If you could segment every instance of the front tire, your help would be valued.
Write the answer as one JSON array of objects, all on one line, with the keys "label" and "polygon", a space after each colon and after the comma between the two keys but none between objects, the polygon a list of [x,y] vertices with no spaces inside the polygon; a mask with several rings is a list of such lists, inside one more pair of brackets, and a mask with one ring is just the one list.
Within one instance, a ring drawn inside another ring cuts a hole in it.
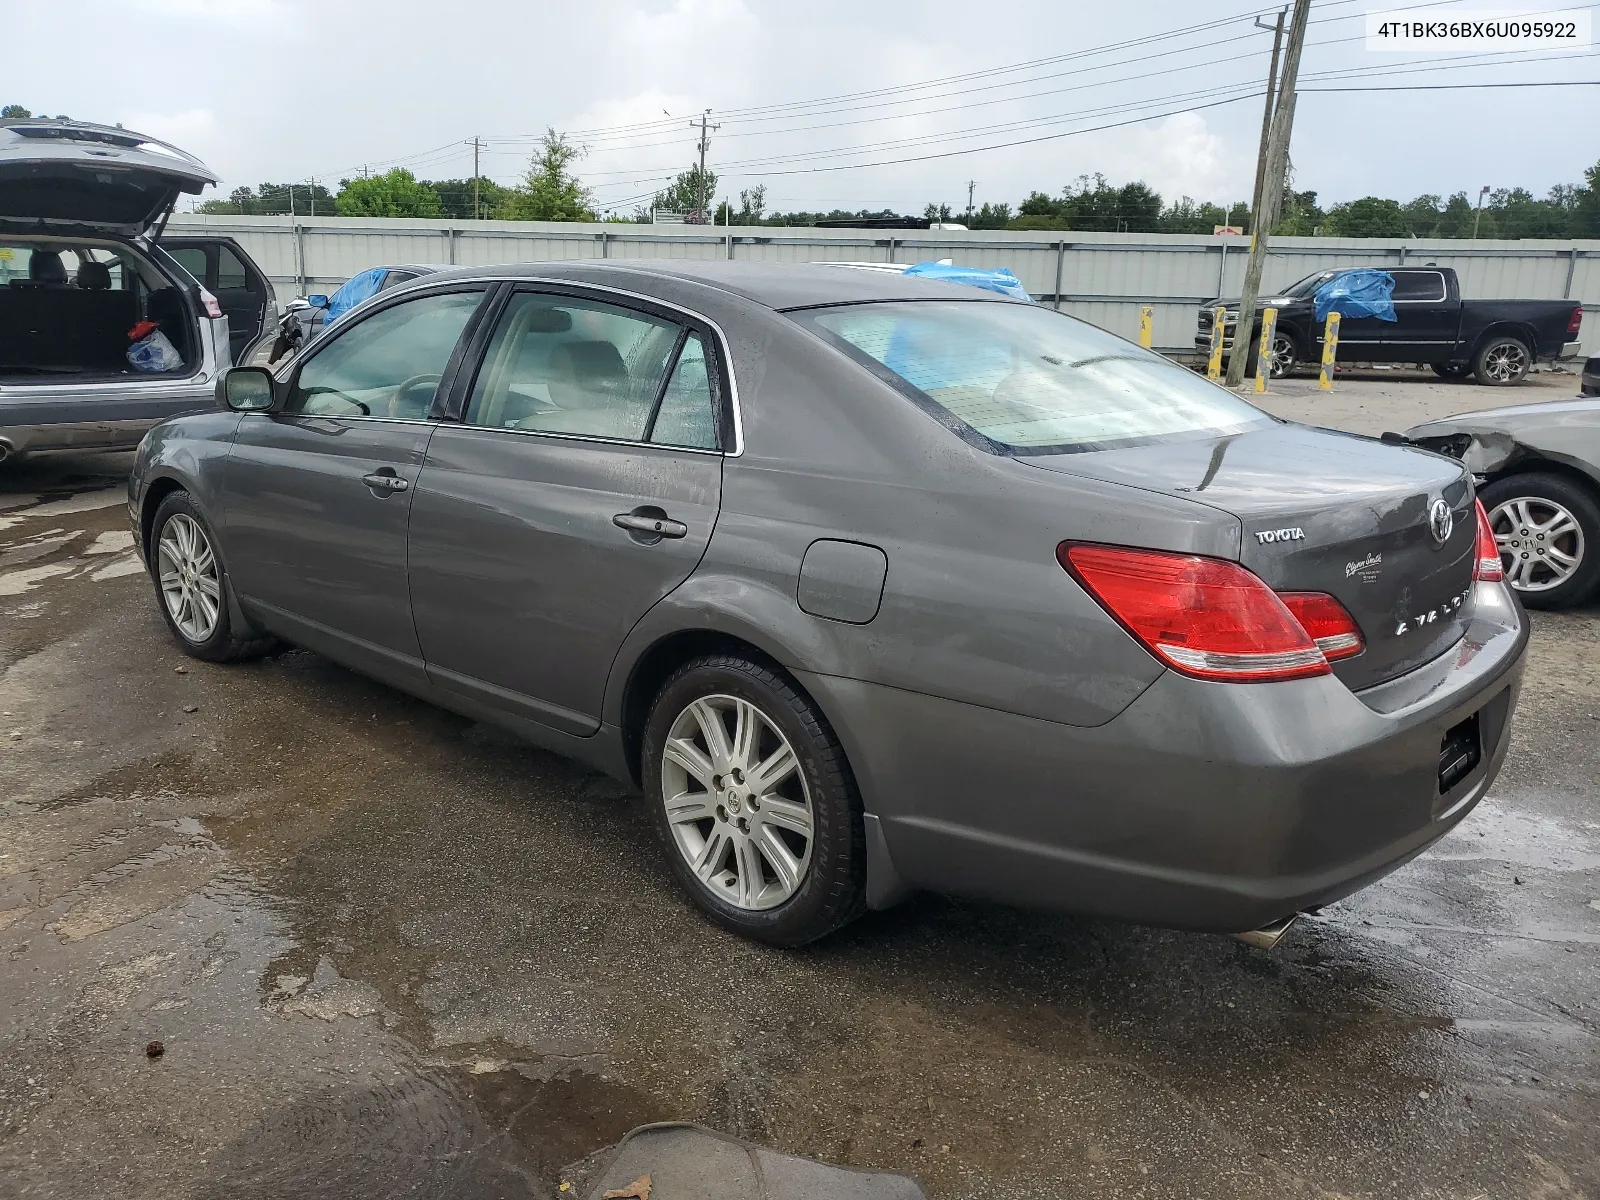
[{"label": "front tire", "polygon": [[1480,496],[1499,547],[1507,581],[1528,607],[1559,610],[1580,604],[1591,597],[1600,583],[1600,504],[1588,488],[1551,472],[1529,472],[1501,478],[1481,489]]},{"label": "front tire", "polygon": [[1488,339],[1479,349],[1473,360],[1473,373],[1479,383],[1488,386],[1513,386],[1522,382],[1532,365],[1532,354],[1525,342],[1515,336],[1501,336]]},{"label": "front tire", "polygon": [[844,751],[815,705],[784,675],[767,664],[729,653],[690,660],[670,677],[652,705],[642,750],[644,792],[672,873],[694,902],[718,924],[736,933],[778,946],[802,946],[838,929],[865,911],[865,845],[861,801]]},{"label": "front tire", "polygon": [[226,569],[216,549],[216,535],[187,491],[177,490],[162,499],[151,525],[150,570],[156,589],[158,605],[169,630],[186,654],[210,662],[227,662],[259,657],[272,649],[275,640],[249,628],[236,628],[231,601],[232,592]]}]

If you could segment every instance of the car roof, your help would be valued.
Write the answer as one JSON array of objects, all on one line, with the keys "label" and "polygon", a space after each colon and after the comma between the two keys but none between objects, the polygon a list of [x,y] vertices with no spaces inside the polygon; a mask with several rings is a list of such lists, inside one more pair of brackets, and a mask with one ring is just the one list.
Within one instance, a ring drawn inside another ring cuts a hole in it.
[{"label": "car roof", "polygon": [[720,260],[581,260],[453,270],[454,278],[528,278],[566,280],[626,288],[651,296],[687,282],[728,293],[779,311],[846,304],[902,300],[955,300],[973,302],[1025,303],[974,288],[890,272],[868,271],[827,264],[743,262]]}]

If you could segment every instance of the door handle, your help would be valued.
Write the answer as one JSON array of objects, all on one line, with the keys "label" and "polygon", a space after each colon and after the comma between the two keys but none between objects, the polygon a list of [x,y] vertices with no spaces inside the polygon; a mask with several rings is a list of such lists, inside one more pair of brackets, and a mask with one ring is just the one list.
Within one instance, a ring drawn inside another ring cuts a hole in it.
[{"label": "door handle", "polygon": [[651,542],[664,538],[681,539],[687,535],[688,529],[685,524],[667,517],[662,511],[649,506],[632,512],[615,514],[613,524],[634,534],[643,535],[641,539]]},{"label": "door handle", "polygon": [[410,481],[395,474],[379,471],[363,475],[362,482],[374,490],[385,490],[389,492],[402,492],[408,490]]}]

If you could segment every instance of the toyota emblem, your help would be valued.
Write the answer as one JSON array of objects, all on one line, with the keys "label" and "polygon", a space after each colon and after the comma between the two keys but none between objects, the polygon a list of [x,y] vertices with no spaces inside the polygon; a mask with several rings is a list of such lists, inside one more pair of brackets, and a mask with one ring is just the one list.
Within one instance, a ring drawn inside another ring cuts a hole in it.
[{"label": "toyota emblem", "polygon": [[1436,544],[1441,547],[1447,542],[1453,530],[1453,515],[1447,502],[1441,497],[1433,502],[1429,510],[1429,527]]}]

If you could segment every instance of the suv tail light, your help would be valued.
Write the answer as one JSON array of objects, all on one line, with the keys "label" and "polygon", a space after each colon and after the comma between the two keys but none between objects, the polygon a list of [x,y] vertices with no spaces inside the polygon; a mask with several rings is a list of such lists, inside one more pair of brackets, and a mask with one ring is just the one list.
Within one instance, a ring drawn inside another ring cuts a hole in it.
[{"label": "suv tail light", "polygon": [[203,310],[208,318],[215,319],[222,317],[223,313],[216,297],[202,286],[199,290],[199,296]]},{"label": "suv tail light", "polygon": [[1360,654],[1364,649],[1364,639],[1355,620],[1336,598],[1325,593],[1285,592],[1277,595],[1330,662]]},{"label": "suv tail light", "polygon": [[1580,332],[1583,311],[1581,306],[1575,306],[1572,311],[1567,328],[1568,335],[1575,338]]},{"label": "suv tail light", "polygon": [[1057,561],[1100,603],[1103,608],[1161,661],[1178,672],[1200,679],[1239,682],[1279,681],[1329,674],[1328,657],[1276,593],[1255,575],[1236,563],[1193,555],[1064,542],[1057,547]]},{"label": "suv tail light", "polygon": [[1496,540],[1486,512],[1480,500],[1475,500],[1477,535],[1473,578],[1478,581],[1498,582],[1504,579],[1503,566]]}]

